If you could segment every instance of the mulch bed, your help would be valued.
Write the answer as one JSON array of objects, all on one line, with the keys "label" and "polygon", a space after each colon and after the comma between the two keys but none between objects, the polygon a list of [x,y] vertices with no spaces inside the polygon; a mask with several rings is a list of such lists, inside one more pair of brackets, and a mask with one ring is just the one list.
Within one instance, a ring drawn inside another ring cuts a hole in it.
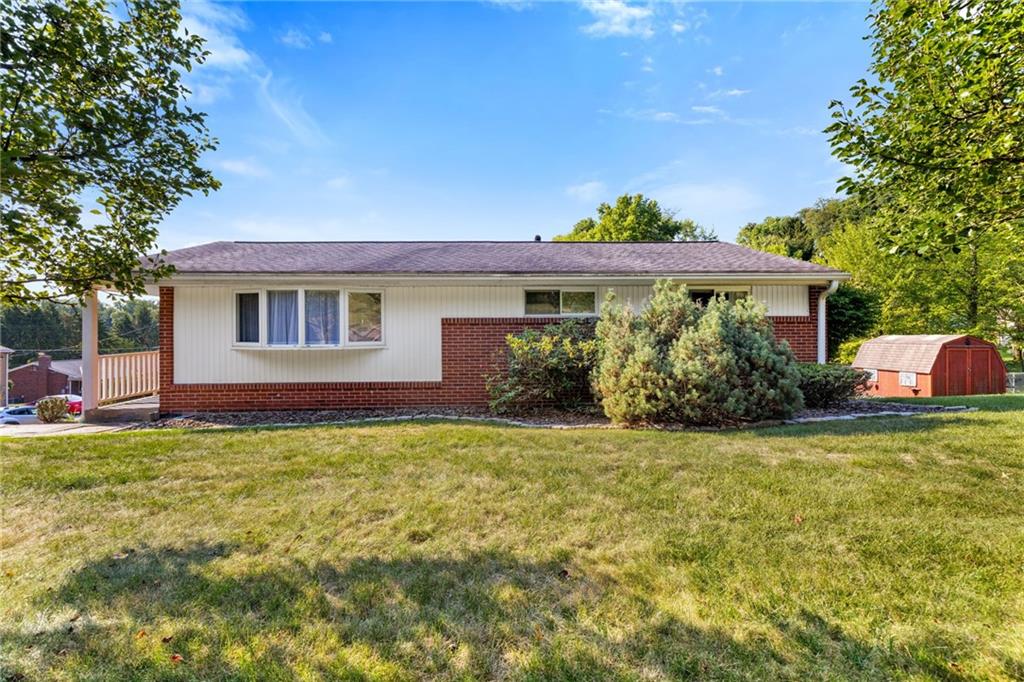
[{"label": "mulch bed", "polygon": [[[389,409],[205,413],[163,418],[156,421],[132,425],[130,429],[151,429],[174,428],[205,429],[260,426],[393,422],[415,420],[444,419],[499,422],[513,425],[558,428],[613,428],[606,417],[596,410],[574,412],[546,411],[514,416],[496,416],[485,408],[424,408],[420,409]],[[851,400],[839,405],[825,409],[809,409],[798,412],[791,420],[743,425],[748,427],[784,423],[799,423],[837,419],[850,419],[868,416],[901,415],[946,411],[950,409],[942,406],[884,402],[880,400]],[[677,425],[665,425],[657,428],[676,430],[688,428]]]}]

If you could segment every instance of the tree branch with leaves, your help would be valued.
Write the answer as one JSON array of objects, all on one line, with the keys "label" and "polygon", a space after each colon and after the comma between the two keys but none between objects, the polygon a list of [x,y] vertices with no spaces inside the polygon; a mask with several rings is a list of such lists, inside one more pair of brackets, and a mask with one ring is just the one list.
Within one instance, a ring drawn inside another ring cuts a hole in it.
[{"label": "tree branch with leaves", "polygon": [[160,222],[188,195],[216,190],[220,183],[198,163],[201,155],[217,146],[206,126],[206,114],[191,109],[183,76],[207,57],[202,38],[182,29],[179,4],[173,0],[128,0],[124,6],[125,20],[117,20],[103,0],[33,1],[0,0],[0,177],[2,224],[0,243],[0,305],[15,305],[42,299],[80,298],[97,286],[110,286],[129,294],[142,294],[145,284],[172,272],[159,255],[153,257]]}]

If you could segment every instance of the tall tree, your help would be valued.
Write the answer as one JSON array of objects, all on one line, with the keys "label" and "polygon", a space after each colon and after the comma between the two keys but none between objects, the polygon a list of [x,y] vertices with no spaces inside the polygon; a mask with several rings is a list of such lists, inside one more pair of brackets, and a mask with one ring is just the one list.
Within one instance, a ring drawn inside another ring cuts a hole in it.
[{"label": "tall tree", "polygon": [[706,229],[689,219],[677,219],[674,213],[660,207],[657,201],[640,194],[631,195],[627,194],[618,198],[614,206],[607,203],[601,203],[597,209],[597,219],[588,217],[579,221],[569,233],[554,237],[554,241],[691,241],[717,239],[715,232]]},{"label": "tall tree", "polygon": [[[201,155],[216,146],[205,125],[205,114],[194,111],[186,104],[188,92],[181,75],[206,58],[202,39],[183,30],[177,0],[126,0],[123,21],[114,18],[107,0],[0,0],[0,104],[3,114],[0,129],[0,183],[2,190],[2,238],[0,242],[0,305],[65,296],[81,297],[96,284],[109,284],[126,293],[141,294],[146,279],[168,274],[169,268],[158,259],[144,258],[154,248],[158,223],[187,195],[217,189],[219,183],[198,163]],[[89,204],[92,217],[82,219]]]},{"label": "tall tree", "polygon": [[815,240],[801,216],[784,216],[782,217],[768,217],[759,223],[747,223],[737,234],[737,243],[758,250],[808,261],[815,255]]},{"label": "tall tree", "polygon": [[834,122],[827,128],[835,156],[855,168],[855,177],[842,179],[839,187],[873,202],[887,216],[886,246],[924,255],[959,250],[977,235],[999,232],[1024,245],[1024,49],[1024,3],[1008,1],[946,0],[875,0],[871,14],[873,50],[872,81],[860,80],[851,89],[853,106],[835,100],[831,105]]}]

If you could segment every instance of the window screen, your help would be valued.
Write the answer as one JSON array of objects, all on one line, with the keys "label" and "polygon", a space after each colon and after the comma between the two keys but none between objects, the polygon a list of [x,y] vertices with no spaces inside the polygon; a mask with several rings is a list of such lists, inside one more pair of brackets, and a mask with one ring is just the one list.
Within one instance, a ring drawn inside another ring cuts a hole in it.
[{"label": "window screen", "polygon": [[339,306],[339,291],[327,290],[306,290],[305,295],[305,343],[309,345],[337,345],[340,339]]},{"label": "window screen", "polygon": [[237,317],[236,342],[241,343],[259,343],[259,293],[240,293],[236,295]]},{"label": "window screen", "polygon": [[543,291],[526,291],[525,296],[525,313],[528,315],[556,315],[560,314],[560,298],[558,290],[545,290]]},{"label": "window screen", "polygon": [[348,296],[348,341],[352,343],[378,343],[382,341],[382,293],[350,292]]}]

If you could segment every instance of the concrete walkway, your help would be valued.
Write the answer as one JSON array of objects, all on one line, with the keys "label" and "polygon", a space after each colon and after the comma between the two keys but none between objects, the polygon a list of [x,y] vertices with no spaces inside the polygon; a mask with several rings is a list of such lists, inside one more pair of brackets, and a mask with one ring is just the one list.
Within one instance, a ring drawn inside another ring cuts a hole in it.
[{"label": "concrete walkway", "polygon": [[126,428],[130,424],[122,423],[90,424],[73,421],[50,424],[10,425],[0,425],[0,438],[7,437],[31,437],[61,435],[84,435],[118,431]]}]

